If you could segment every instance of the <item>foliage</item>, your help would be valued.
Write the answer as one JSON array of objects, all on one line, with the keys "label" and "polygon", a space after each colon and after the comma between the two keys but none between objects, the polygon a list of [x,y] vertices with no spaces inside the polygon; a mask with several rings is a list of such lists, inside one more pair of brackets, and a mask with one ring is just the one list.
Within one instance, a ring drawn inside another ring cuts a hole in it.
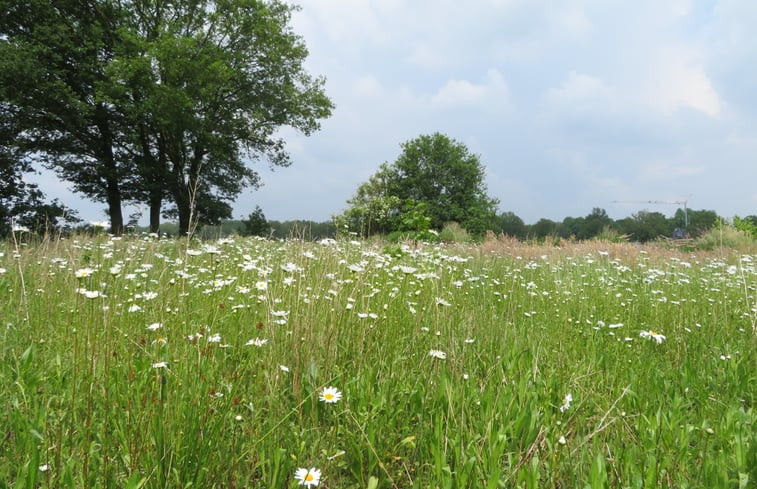
[{"label": "foliage", "polygon": [[114,232],[120,233],[124,225],[120,207],[122,199],[121,181],[128,173],[124,159],[118,153],[122,136],[113,107],[103,97],[108,81],[104,68],[115,56],[116,31],[121,17],[113,2],[98,2],[98,9],[81,2],[45,2],[31,1],[17,2],[3,0],[0,4],[0,97],[0,120],[16,136],[2,142],[15,150],[17,163],[25,156],[33,156],[48,166],[58,168],[61,176],[73,183],[75,189],[97,200],[108,202]]},{"label": "foliage", "polygon": [[405,203],[424,204],[430,221],[430,229],[440,230],[446,222],[457,222],[472,234],[481,235],[492,226],[498,200],[488,197],[484,180],[484,168],[478,156],[471,153],[465,145],[439,133],[423,135],[401,144],[402,152],[393,164],[384,163],[368,182],[362,184],[353,198],[348,201],[350,207],[340,216],[335,217],[337,222],[365,235],[403,229],[405,219],[402,215],[408,208]]},{"label": "foliage", "polygon": [[[296,469],[313,466],[322,472],[322,487],[564,488],[569,487],[751,487],[757,478],[756,343],[752,292],[757,285],[757,257],[642,253],[636,244],[554,249],[522,247],[498,255],[462,245],[383,248],[357,241],[287,242],[237,238],[208,242],[126,238],[111,241],[103,235],[26,247],[19,253],[7,243],[0,245],[0,283],[7,299],[0,302],[4,333],[0,349],[0,487],[141,487],[296,487]],[[318,401],[325,387],[335,387],[343,395],[337,404]]]},{"label": "foliage", "polygon": [[750,216],[753,218],[741,218],[738,216],[733,216],[733,227],[741,231],[754,238],[757,238],[757,219],[754,219],[755,216]]}]

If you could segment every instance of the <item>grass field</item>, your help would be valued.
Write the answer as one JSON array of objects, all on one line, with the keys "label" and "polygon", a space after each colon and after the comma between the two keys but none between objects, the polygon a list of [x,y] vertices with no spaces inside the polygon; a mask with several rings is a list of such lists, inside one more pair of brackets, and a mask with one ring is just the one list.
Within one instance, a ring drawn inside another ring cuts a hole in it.
[{"label": "grass field", "polygon": [[347,241],[312,243],[238,239],[205,242],[99,237],[28,245],[0,244],[0,487],[127,488],[291,488],[301,484],[329,488],[539,488],[757,488],[757,256],[731,254],[689,255],[630,245],[594,243],[556,248],[489,243],[476,247],[395,247]]}]

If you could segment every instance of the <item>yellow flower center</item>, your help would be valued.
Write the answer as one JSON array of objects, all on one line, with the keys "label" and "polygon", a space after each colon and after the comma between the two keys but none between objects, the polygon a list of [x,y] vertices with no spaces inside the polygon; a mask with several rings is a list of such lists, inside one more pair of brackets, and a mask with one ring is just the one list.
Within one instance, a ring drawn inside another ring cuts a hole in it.
[{"label": "yellow flower center", "polygon": [[305,477],[304,480],[309,482],[314,480],[314,476],[309,472],[308,472]]},{"label": "yellow flower center", "polygon": [[334,394],[330,393],[325,393],[324,396],[325,399],[328,400],[332,400],[334,398]]}]

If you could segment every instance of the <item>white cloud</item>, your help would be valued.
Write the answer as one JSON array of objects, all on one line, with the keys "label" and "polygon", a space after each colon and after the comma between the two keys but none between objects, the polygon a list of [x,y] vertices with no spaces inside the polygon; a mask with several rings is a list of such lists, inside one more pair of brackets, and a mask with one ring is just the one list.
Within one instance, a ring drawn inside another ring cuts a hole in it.
[{"label": "white cloud", "polygon": [[651,104],[663,112],[669,114],[681,108],[691,108],[713,117],[719,117],[724,106],[721,98],[701,64],[689,59],[679,50],[672,50],[661,58],[647,80],[646,97]]},{"label": "white cloud", "polygon": [[583,103],[593,100],[597,100],[608,101],[612,92],[600,78],[578,73],[571,71],[567,80],[563,82],[559,88],[553,88],[548,90],[545,96],[548,102],[560,105],[569,105],[577,103]]},{"label": "white cloud", "polygon": [[502,74],[497,69],[490,69],[482,82],[478,84],[465,80],[450,80],[431,97],[430,104],[432,108],[443,109],[457,107],[467,107],[476,106],[481,108],[488,107],[500,107],[510,105],[510,91]]}]

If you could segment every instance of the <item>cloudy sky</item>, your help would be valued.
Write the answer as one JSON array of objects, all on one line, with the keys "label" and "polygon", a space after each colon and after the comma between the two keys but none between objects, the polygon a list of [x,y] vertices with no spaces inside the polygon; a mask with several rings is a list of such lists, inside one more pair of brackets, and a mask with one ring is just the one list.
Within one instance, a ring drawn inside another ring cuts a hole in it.
[{"label": "cloudy sky", "polygon": [[[265,183],[261,189],[241,195],[235,206],[235,217],[244,217],[260,204],[268,220],[308,219],[323,221],[342,210],[358,185],[374,173],[382,162],[396,160],[402,143],[423,134],[442,132],[468,146],[485,164],[489,194],[500,199],[500,211],[512,211],[530,224],[543,217],[557,220],[588,215],[594,207],[602,207],[616,220],[643,209],[672,215],[677,205],[612,202],[617,201],[687,201],[691,209],[713,209],[723,216],[757,214],[757,37],[752,34],[757,21],[757,0],[468,0],[300,0],[301,10],[293,16],[293,28],[309,46],[308,72],[327,77],[326,91],[337,106],[333,116],[310,138],[284,130],[294,164],[271,173],[264,163],[259,168]],[[103,206],[75,200],[64,192],[65,185],[43,177],[48,194],[66,199],[86,219],[103,219]]]}]

